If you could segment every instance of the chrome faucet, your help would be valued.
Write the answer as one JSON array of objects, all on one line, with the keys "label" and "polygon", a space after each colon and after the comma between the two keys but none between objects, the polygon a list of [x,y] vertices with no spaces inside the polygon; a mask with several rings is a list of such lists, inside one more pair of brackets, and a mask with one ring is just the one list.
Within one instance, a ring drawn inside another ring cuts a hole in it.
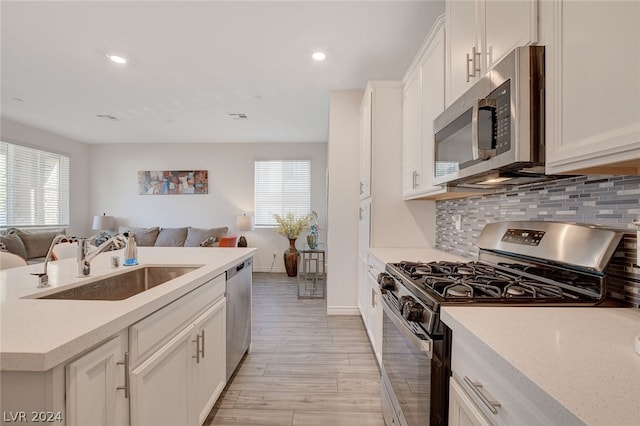
[{"label": "chrome faucet", "polygon": [[47,269],[49,261],[52,259],[54,246],[62,242],[76,242],[78,239],[75,237],[69,237],[64,234],[57,234],[53,239],[47,252],[44,263],[44,269],[43,273],[34,273],[30,274],[38,277],[38,288],[49,287]]},{"label": "chrome faucet", "polygon": [[78,239],[77,264],[79,278],[85,277],[90,275],[91,266],[90,263],[96,256],[104,251],[109,247],[113,242],[117,249],[123,248],[125,246],[127,239],[121,234],[116,234],[91,251],[89,250],[90,242],[94,237]]}]

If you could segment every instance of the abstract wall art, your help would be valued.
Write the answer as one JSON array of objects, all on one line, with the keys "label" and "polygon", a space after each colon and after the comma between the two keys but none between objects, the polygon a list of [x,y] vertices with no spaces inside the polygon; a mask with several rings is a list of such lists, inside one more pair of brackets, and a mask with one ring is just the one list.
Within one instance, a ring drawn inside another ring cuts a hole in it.
[{"label": "abstract wall art", "polygon": [[208,170],[196,170],[194,171],[138,171],[138,193],[141,195],[170,195],[193,194],[208,194]]}]

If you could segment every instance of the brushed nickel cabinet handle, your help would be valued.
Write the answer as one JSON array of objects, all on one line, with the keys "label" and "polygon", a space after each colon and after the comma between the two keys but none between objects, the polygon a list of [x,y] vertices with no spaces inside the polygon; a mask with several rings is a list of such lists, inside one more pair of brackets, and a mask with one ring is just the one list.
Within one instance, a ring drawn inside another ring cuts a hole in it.
[{"label": "brushed nickel cabinet handle", "polygon": [[124,360],[115,364],[124,366],[124,386],[119,386],[115,388],[118,390],[124,390],[124,397],[128,400],[130,393],[130,389],[129,366],[129,353],[125,351],[124,356]]},{"label": "brushed nickel cabinet handle", "polygon": [[482,388],[482,384],[478,382],[474,382],[467,376],[465,376],[464,379],[465,382],[478,397],[483,403],[491,412],[492,414],[497,415],[498,413],[497,407],[500,407],[501,405],[499,402],[490,400],[485,396],[481,389]]},{"label": "brushed nickel cabinet handle", "polygon": [[204,358],[205,358],[205,330],[202,330],[201,335],[202,344],[201,345],[201,357]]},{"label": "brushed nickel cabinet handle", "polygon": [[475,77],[477,72],[479,76],[481,71],[479,63],[481,61],[476,62],[476,58],[480,59],[481,52],[478,52],[476,47],[474,46],[472,49],[472,57],[473,73],[473,77]]},{"label": "brushed nickel cabinet handle", "polygon": [[199,363],[200,361],[200,352],[201,354],[200,345],[200,334],[197,334],[195,340],[192,340],[193,343],[196,343],[196,354],[191,356],[194,359],[196,359],[196,363]]}]

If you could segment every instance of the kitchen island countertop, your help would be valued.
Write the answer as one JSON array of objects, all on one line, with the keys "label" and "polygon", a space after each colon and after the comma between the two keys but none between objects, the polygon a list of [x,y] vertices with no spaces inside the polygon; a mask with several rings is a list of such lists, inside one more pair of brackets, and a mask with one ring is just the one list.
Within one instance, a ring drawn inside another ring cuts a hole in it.
[{"label": "kitchen island countertop", "polygon": [[457,334],[475,337],[487,347],[488,352],[504,360],[531,383],[535,393],[544,392],[564,407],[579,420],[590,425],[625,425],[638,424],[640,417],[640,356],[634,352],[634,336],[640,335],[640,310],[631,308],[577,307],[530,307],[444,306],[441,311],[441,318],[453,331],[454,341]]},{"label": "kitchen island countertop", "polygon": [[[43,272],[43,263],[0,271],[0,369],[4,371],[46,371],[66,361],[99,343],[226,271],[229,268],[253,255],[255,248],[244,248],[138,247],[139,266],[110,269],[110,257],[118,255],[122,259],[122,250],[102,253],[91,262],[91,277],[77,278],[76,258],[50,262],[48,266],[50,288],[37,288],[37,277],[30,274]],[[125,272],[129,268],[149,266],[180,266],[185,265],[200,266],[193,271],[124,300],[112,301],[37,299],[38,296],[87,283],[96,279]]]}]

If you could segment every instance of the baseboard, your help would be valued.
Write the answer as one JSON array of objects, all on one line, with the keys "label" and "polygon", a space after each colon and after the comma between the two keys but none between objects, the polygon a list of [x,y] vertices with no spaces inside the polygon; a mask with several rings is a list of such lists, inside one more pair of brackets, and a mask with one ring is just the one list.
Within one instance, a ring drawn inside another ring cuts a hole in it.
[{"label": "baseboard", "polygon": [[285,267],[277,268],[257,267],[256,268],[254,264],[253,271],[253,272],[276,273],[286,273],[286,270],[283,268]]},{"label": "baseboard", "polygon": [[334,315],[360,315],[360,313],[359,309],[356,305],[355,307],[327,307],[327,315],[331,316]]}]

